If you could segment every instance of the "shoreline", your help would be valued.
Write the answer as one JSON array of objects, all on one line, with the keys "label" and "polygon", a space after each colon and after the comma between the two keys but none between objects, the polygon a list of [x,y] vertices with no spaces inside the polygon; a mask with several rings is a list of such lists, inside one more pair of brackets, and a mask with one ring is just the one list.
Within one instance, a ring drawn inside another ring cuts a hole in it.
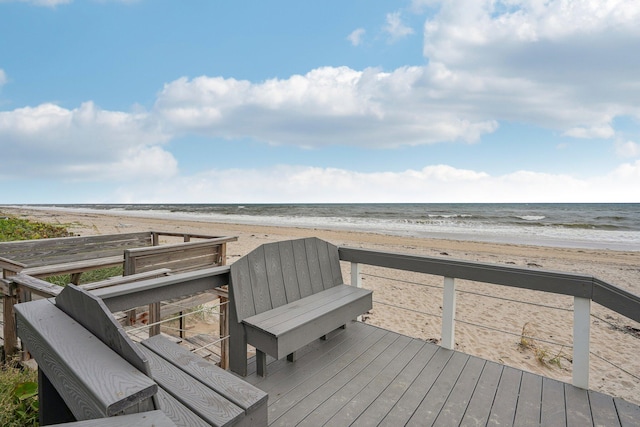
[{"label": "shoreline", "polygon": [[[534,228],[522,228],[516,235],[512,231],[504,233],[491,232],[481,229],[475,231],[467,230],[446,231],[440,230],[423,231],[407,229],[390,228],[382,224],[378,224],[379,228],[372,228],[373,224],[364,224],[355,222],[339,223],[330,221],[319,225],[301,219],[283,218],[267,216],[217,215],[176,210],[178,211],[147,209],[100,209],[88,207],[72,207],[56,205],[0,205],[0,209],[22,209],[34,211],[60,212],[71,215],[75,213],[88,214],[100,214],[136,218],[161,219],[167,221],[201,222],[221,225],[222,224],[243,225],[251,227],[268,227],[332,231],[344,233],[360,233],[384,236],[417,238],[422,240],[447,241],[454,241],[540,247],[592,250],[606,250],[640,252],[640,241],[616,240],[611,236],[602,236],[601,240],[570,235],[564,237],[541,234]],[[602,230],[596,230],[592,233],[608,233]]]},{"label": "shoreline", "polygon": [[[396,236],[362,232],[264,225],[252,225],[125,215],[115,212],[79,212],[71,210],[35,209],[24,207],[0,207],[1,213],[34,220],[62,224],[78,235],[104,234],[154,230],[237,236],[238,240],[227,245],[227,264],[231,263],[261,244],[281,240],[315,236],[339,246],[361,247],[370,249],[490,263],[590,275],[640,296],[640,252],[597,249],[584,249]],[[572,298],[515,288],[459,280],[456,287],[460,291],[457,301],[456,350],[567,382],[571,382],[570,362],[561,358],[571,354],[572,330]],[[640,346],[640,337],[622,333],[624,328],[640,328],[640,324],[593,304],[592,313],[614,326],[609,326],[595,317],[592,321],[592,352],[599,357],[591,356],[591,388],[640,404],[640,381],[602,361],[601,357],[637,375],[640,370],[640,359],[636,357]],[[439,313],[442,294],[437,288],[443,284],[441,277],[364,266],[363,286],[374,290],[374,299],[425,313]],[[438,339],[440,335],[440,318],[375,303],[366,322],[420,339]],[[562,359],[561,366],[539,363],[533,349],[521,348],[519,336],[525,329],[539,339],[563,343],[560,347],[538,342],[538,348]],[[528,301],[561,309],[549,310],[517,301]],[[500,333],[473,325],[482,325],[509,332]],[[349,282],[349,266],[344,265],[343,276]]]}]

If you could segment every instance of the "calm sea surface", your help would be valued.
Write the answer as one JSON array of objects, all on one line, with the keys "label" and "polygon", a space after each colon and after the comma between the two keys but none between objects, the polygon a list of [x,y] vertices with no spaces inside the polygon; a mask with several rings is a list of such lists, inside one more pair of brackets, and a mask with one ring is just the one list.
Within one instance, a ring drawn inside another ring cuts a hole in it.
[{"label": "calm sea surface", "polygon": [[[56,205],[55,208],[75,210],[108,212],[128,215],[249,224],[362,231],[394,235],[556,246],[640,251],[640,203],[628,204],[290,204],[245,204],[204,204]],[[38,205],[37,208],[52,208],[54,205]]]}]

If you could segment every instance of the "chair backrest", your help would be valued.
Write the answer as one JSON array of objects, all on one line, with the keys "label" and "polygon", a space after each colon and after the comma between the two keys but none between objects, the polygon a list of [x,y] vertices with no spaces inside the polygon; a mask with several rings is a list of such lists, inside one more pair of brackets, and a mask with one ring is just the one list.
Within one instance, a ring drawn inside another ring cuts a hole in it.
[{"label": "chair backrest", "polygon": [[68,284],[55,298],[56,306],[97,337],[129,363],[148,376],[150,376],[150,371],[147,359],[131,340],[101,299],[83,289],[72,284]]},{"label": "chair backrest", "polygon": [[337,247],[316,237],[264,244],[230,265],[230,282],[238,323],[246,318],[295,301],[299,299],[343,283]]}]

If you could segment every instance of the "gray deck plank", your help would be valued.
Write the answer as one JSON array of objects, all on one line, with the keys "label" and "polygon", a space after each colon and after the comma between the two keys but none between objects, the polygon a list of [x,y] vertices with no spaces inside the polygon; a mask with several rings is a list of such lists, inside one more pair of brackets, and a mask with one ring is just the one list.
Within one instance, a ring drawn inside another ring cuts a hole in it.
[{"label": "gray deck plank", "polygon": [[492,408],[488,423],[489,426],[496,426],[513,425],[520,387],[522,372],[513,368],[505,366],[502,373]]},{"label": "gray deck plank", "polygon": [[414,338],[407,346],[403,348],[399,355],[392,360],[382,371],[355,396],[345,405],[339,410],[335,414],[327,423],[331,425],[351,425],[359,415],[363,413],[376,399],[396,378],[399,374],[424,346],[424,342]]},{"label": "gray deck plank", "polygon": [[[252,373],[247,380],[269,394],[269,424],[274,425],[292,423],[335,426],[352,425],[360,426],[391,425],[398,419],[401,426],[412,416],[423,425],[430,425],[431,418],[413,414],[417,409],[422,410],[435,401],[442,409],[432,425],[491,425],[512,426],[528,418],[524,414],[532,414],[533,424],[563,426],[567,417],[574,425],[591,425],[591,413],[585,424],[574,411],[581,408],[593,412],[594,425],[617,426],[619,421],[613,413],[615,408],[622,426],[637,426],[640,418],[640,406],[593,392],[586,392],[571,385],[525,373],[519,370],[470,356],[463,370],[447,369],[457,353],[417,339],[411,339],[408,345],[397,348],[399,340],[378,350],[373,348],[383,337],[402,336],[370,325],[356,322],[347,329],[334,331],[328,341],[319,340],[302,349],[296,362],[272,361],[269,368],[273,374],[261,379]],[[539,421],[534,420],[537,407]],[[460,408],[461,414],[456,413],[454,407]],[[445,392],[439,397],[437,390]]]},{"label": "gray deck plank", "polygon": [[305,425],[309,426],[324,425],[329,419],[346,405],[354,399],[357,399],[375,377],[389,366],[389,364],[403,352],[405,348],[412,340],[408,337],[395,337],[395,341],[392,342],[389,347],[379,354],[369,365],[365,366],[341,388],[337,389],[335,383],[330,385],[333,390],[331,395],[304,418],[299,424],[301,426]]},{"label": "gray deck plank", "polygon": [[[620,424],[613,397],[609,396],[593,391],[589,391],[589,400],[591,407],[591,413],[593,417],[594,426],[606,426],[615,427],[620,426]],[[640,423],[640,418],[636,418],[636,423]]]},{"label": "gray deck plank", "polygon": [[543,378],[542,387],[541,418],[541,425],[551,425],[561,427],[566,426],[566,409],[564,391],[564,384],[558,381],[548,378]]},{"label": "gray deck plank", "polygon": [[593,423],[589,401],[588,393],[586,390],[577,388],[565,383],[565,396],[567,416],[567,427],[591,426]]},{"label": "gray deck plank", "polygon": [[361,357],[367,357],[370,348],[374,346],[389,334],[381,330],[370,335],[366,340],[359,343],[341,356],[333,363],[307,380],[285,394],[277,397],[271,396],[273,399],[277,399],[278,406],[270,405],[269,412],[269,421],[273,422],[307,396],[323,384],[352,363]]},{"label": "gray deck plank", "polygon": [[619,416],[620,423],[622,427],[626,427],[637,426],[640,419],[640,406],[632,404],[628,402],[618,398],[614,398],[614,402]]},{"label": "gray deck plank", "polygon": [[[333,396],[335,395],[336,391],[344,387],[352,381],[364,370],[368,368],[382,355],[391,347],[398,338],[395,334],[385,334],[380,340],[373,345],[360,357],[340,370],[329,370],[321,375],[319,375],[318,383],[324,380],[312,393],[307,394],[305,398],[301,400],[292,408],[275,421],[273,425],[280,426],[300,425],[302,420],[307,418],[307,425],[321,425],[320,419],[316,422],[313,416],[313,411]],[[299,390],[292,390],[297,394]],[[334,374],[329,377],[330,373]]]},{"label": "gray deck plank", "polygon": [[[449,360],[447,364],[438,377],[433,386],[424,397],[420,405],[412,415],[407,425],[417,426],[428,425],[435,423],[437,418],[444,407],[453,390],[459,383],[458,381],[462,376],[467,364],[470,360],[470,356],[456,351]],[[482,366],[471,366],[472,371],[476,368],[477,374],[470,374],[474,387],[477,380]],[[446,416],[440,420],[446,421]],[[472,391],[468,391],[469,396]]]},{"label": "gray deck plank", "polygon": [[542,377],[531,373],[523,373],[514,423],[517,426],[523,426],[538,425],[540,422],[540,417],[542,394]]},{"label": "gray deck plank", "polygon": [[470,426],[484,426],[487,424],[502,372],[503,366],[493,362],[486,362],[475,389],[472,395],[463,417],[461,421],[461,425]]},{"label": "gray deck plank", "polygon": [[399,400],[393,408],[382,421],[380,425],[393,426],[405,425],[422,402],[424,398],[438,378],[440,374],[447,364],[450,358],[454,355],[454,351],[438,348],[435,354],[426,365],[422,364],[419,375],[414,375],[414,381]]},{"label": "gray deck plank", "polygon": [[362,426],[378,425],[393,408],[397,401],[405,394],[407,390],[413,383],[418,375],[422,372],[424,365],[434,357],[439,347],[429,344],[425,344],[410,362],[406,365],[402,371],[394,380],[378,397],[354,422],[353,425]]},{"label": "gray deck plank", "polygon": [[[441,426],[460,426],[461,422],[484,368],[486,361],[478,358],[470,358],[467,362],[462,372],[455,383],[442,409],[435,420],[435,424]],[[417,421],[421,420],[421,416],[417,416]],[[424,422],[427,422],[427,418],[423,418]],[[425,399],[430,399],[428,394]],[[417,413],[414,417],[421,414]]]}]

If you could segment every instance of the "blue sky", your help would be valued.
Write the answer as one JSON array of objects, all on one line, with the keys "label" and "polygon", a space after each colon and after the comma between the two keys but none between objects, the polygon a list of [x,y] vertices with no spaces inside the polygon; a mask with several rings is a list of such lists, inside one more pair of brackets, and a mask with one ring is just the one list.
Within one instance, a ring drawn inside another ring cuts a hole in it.
[{"label": "blue sky", "polygon": [[511,202],[640,202],[640,45],[640,2],[633,0],[435,0],[391,1],[375,0],[307,2],[293,1],[253,1],[237,2],[145,0],[0,0],[0,204],[40,203]]}]

